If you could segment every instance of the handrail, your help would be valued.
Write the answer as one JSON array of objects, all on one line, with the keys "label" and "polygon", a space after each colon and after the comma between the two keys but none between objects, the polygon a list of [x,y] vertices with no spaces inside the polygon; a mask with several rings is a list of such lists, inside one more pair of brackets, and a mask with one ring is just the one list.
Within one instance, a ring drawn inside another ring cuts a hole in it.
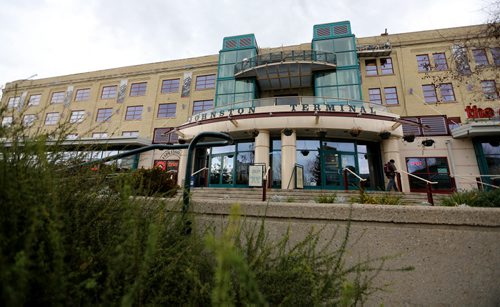
[{"label": "handrail", "polygon": [[201,172],[201,171],[208,170],[208,167],[203,167],[205,168],[202,168],[197,171],[191,174],[193,175],[190,176],[193,176]]},{"label": "handrail", "polygon": [[396,172],[401,172],[411,176],[425,182],[429,184],[438,184],[438,182],[429,181],[427,180],[412,174],[402,170],[396,170]]},{"label": "handrail", "polygon": [[[456,177],[464,179],[468,182],[472,182],[479,183],[479,184],[491,187],[498,189],[500,189],[500,187],[495,185],[490,184],[482,182],[482,181],[475,180],[471,180],[464,177],[466,176],[458,175],[453,176]],[[492,177],[499,177],[496,175],[487,175],[485,176]]]},{"label": "handrail", "polygon": [[354,172],[350,169],[346,167],[342,169],[345,170],[346,170],[356,177],[361,181],[367,181],[367,179],[361,177]]}]

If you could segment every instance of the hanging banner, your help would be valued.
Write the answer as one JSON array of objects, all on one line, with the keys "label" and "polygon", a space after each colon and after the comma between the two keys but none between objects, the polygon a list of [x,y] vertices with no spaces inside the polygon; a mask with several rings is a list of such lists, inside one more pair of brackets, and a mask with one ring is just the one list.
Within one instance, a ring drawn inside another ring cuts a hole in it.
[{"label": "hanging banner", "polygon": [[182,89],[181,97],[188,97],[190,96],[190,92],[192,77],[192,72],[185,72],[184,75],[184,79]]},{"label": "hanging banner", "polygon": [[125,99],[127,86],[128,82],[128,80],[126,79],[122,80],[121,79],[120,84],[118,89],[117,102],[118,103],[123,103]]},{"label": "hanging banner", "polygon": [[67,106],[70,104],[73,95],[74,87],[75,86],[68,86],[64,99],[64,105]]}]

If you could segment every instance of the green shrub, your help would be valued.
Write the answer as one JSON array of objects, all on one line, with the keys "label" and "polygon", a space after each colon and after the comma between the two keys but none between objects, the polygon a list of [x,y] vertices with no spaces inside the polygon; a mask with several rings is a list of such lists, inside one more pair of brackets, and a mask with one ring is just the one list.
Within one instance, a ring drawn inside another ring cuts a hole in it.
[{"label": "green shrub", "polygon": [[178,186],[175,180],[171,175],[160,168],[156,167],[157,168],[147,169],[142,168],[133,172],[132,181],[132,186],[139,194],[147,196],[154,196],[152,195],[170,197],[175,195],[177,191]]},{"label": "green shrub", "polygon": [[373,204],[396,205],[401,205],[402,203],[402,196],[396,195],[389,193],[385,193],[381,195],[370,194],[363,191],[360,191],[359,195],[357,196],[351,197],[350,202],[350,203],[369,204]]},{"label": "green shrub", "polygon": [[337,196],[336,192],[331,194],[321,194],[315,197],[315,201],[318,203],[335,203]]},{"label": "green shrub", "polygon": [[487,191],[480,191],[476,190],[455,192],[441,200],[441,206],[452,206],[465,205],[473,207],[500,207],[500,189],[495,189]]}]

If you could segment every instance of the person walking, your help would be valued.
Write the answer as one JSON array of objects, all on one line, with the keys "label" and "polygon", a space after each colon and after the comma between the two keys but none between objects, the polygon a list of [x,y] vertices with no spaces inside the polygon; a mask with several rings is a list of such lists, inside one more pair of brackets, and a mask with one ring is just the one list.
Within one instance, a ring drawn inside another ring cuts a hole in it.
[{"label": "person walking", "polygon": [[386,191],[391,191],[391,190],[393,187],[396,192],[399,192],[395,181],[396,171],[395,161],[392,158],[384,167],[384,171],[386,176],[389,180],[388,184],[387,185]]}]

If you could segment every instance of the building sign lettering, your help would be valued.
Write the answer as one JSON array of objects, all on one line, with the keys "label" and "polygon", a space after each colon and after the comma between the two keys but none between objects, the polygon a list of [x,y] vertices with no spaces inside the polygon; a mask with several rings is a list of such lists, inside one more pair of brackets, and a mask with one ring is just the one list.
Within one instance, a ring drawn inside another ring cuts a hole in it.
[{"label": "building sign lettering", "polygon": [[[491,118],[495,116],[495,112],[493,108],[488,107],[483,109],[479,108],[475,105],[471,106],[467,106],[465,109],[465,113],[466,111],[467,118]],[[497,112],[497,113],[500,117],[500,108]]]},{"label": "building sign lettering", "polygon": [[[293,112],[324,111],[329,112],[345,112],[365,114],[371,114],[376,115],[376,112],[373,107],[369,107],[368,110],[363,106],[344,105],[340,105],[333,104],[329,105],[317,104],[304,104],[300,105],[290,105],[290,111]],[[236,115],[252,114],[256,113],[256,107],[243,107],[239,108],[232,108],[224,110],[215,110],[194,115],[188,118],[188,123],[202,121],[204,120],[218,118]]]}]

